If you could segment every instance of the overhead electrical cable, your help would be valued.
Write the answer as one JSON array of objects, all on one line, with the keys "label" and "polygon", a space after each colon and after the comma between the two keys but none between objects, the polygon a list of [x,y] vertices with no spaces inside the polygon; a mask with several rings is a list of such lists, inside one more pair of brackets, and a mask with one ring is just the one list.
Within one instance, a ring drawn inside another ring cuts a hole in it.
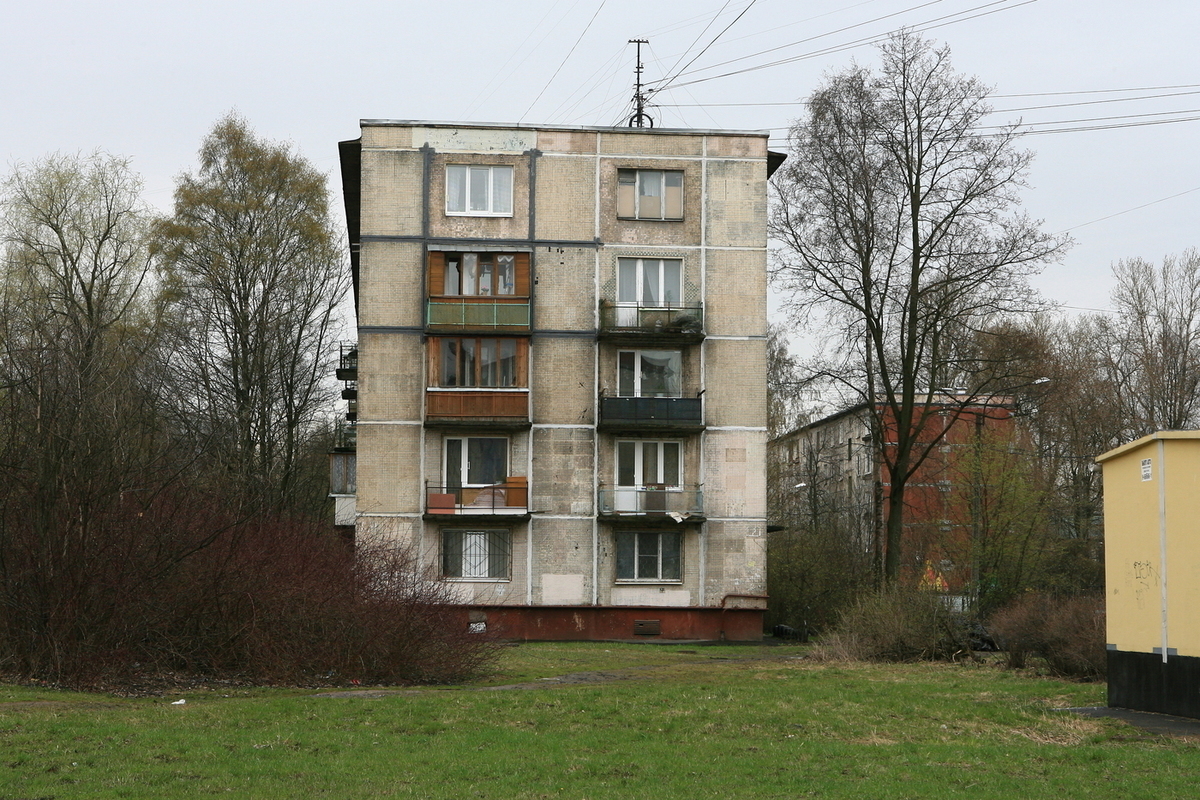
[{"label": "overhead electrical cable", "polygon": [[605,5],[608,0],[601,0],[601,1],[595,12],[567,54],[541,91],[522,115],[518,121],[519,124],[544,94],[576,49],[586,34]]},{"label": "overhead electrical cable", "polygon": [[1195,192],[1200,191],[1200,186],[1152,201],[1087,222],[1064,229],[1057,233],[1065,233],[1135,211],[1142,209]]},{"label": "overhead electrical cable", "polygon": [[[706,66],[695,72],[701,72],[763,55],[821,39],[893,17],[945,1],[943,0],[929,0],[929,2],[922,3],[896,12],[840,28],[786,44],[770,48],[736,58]],[[1008,2],[1008,0],[996,0],[996,2]],[[671,80],[680,76],[675,74]]]},{"label": "overhead electrical cable", "polygon": [[695,56],[690,61],[677,71],[673,70],[674,74],[662,81],[662,85],[651,89],[651,95],[662,90],[671,85],[672,81],[681,74],[714,45],[721,37],[725,33],[745,15],[755,4],[758,0],[751,0],[741,12],[724,28]]},{"label": "overhead electrical cable", "polygon": [[[674,84],[676,87],[695,84],[746,73],[854,49],[866,45],[884,41],[895,31],[890,31],[885,33],[860,39],[810,52],[754,66],[680,83]],[[1008,2],[1008,0],[997,0],[960,12],[931,20],[909,28],[918,33],[1006,11],[1036,2],[1038,0],[1026,0],[1015,5],[1008,5],[968,16],[963,16],[975,11]],[[714,67],[704,67],[693,72],[702,72]]]},{"label": "overhead electrical cable", "polygon": [[[528,31],[525,37],[517,47],[511,49],[509,56],[501,67],[492,73],[491,77],[484,85],[468,107],[462,118],[467,120],[482,101],[489,97],[493,86],[508,75],[506,71],[509,65],[518,54],[525,54],[513,67],[513,72],[517,69],[538,50],[537,46],[530,47],[526,46],[529,41],[537,32],[563,0],[555,0],[554,4],[546,11],[541,20]],[[566,13],[557,22],[553,24],[540,41],[538,45],[565,19]],[[576,0],[567,13],[574,9],[580,0]]]}]

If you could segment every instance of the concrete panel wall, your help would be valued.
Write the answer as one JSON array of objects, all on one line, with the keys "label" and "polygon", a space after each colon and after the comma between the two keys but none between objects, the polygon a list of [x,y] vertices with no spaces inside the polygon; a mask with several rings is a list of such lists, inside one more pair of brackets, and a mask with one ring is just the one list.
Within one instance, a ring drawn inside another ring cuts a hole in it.
[{"label": "concrete panel wall", "polygon": [[598,133],[589,131],[550,130],[538,131],[537,148],[543,152],[578,153],[591,154],[596,152]]},{"label": "concrete panel wall", "polygon": [[595,205],[596,201],[595,184],[596,160],[590,157],[565,157],[543,156],[537,160],[536,236],[541,239],[556,240],[588,241],[594,239],[596,234]]},{"label": "concrete panel wall", "polygon": [[419,332],[374,332],[360,331],[359,339],[358,402],[360,421],[410,421],[419,422],[422,418],[422,407],[424,388],[424,357],[425,347]]},{"label": "concrete panel wall", "polygon": [[766,232],[764,222],[766,218],[766,161],[711,161],[707,161],[707,215],[706,245],[718,247],[766,247]]},{"label": "concrete panel wall", "polygon": [[412,468],[420,462],[422,429],[415,425],[359,424],[357,435],[357,514],[423,514],[424,494],[418,471]]},{"label": "concrete panel wall", "polygon": [[[766,601],[753,598],[766,594],[765,564],[766,554],[765,523],[745,521],[706,522],[708,544],[705,595],[705,605],[733,607],[762,607]],[[747,594],[751,597],[735,597]]]},{"label": "concrete panel wall", "polygon": [[704,477],[706,513],[708,517],[727,518],[737,517],[766,518],[765,454],[766,448],[766,433],[752,430],[710,430],[705,431],[704,444]]},{"label": "concrete panel wall", "polygon": [[534,452],[532,478],[530,484],[531,508],[547,515],[594,515],[594,472],[595,450],[593,432],[590,428],[533,428],[532,433]]},{"label": "concrete panel wall", "polygon": [[424,320],[423,298],[424,270],[412,268],[423,263],[423,251],[420,244],[413,242],[364,242],[361,248],[360,271],[359,326],[401,326],[416,327],[422,325]]},{"label": "concrete panel wall", "polygon": [[595,331],[598,305],[595,287],[595,251],[591,249],[540,248],[533,253],[535,280],[533,308],[535,330],[564,331]]},{"label": "concrete panel wall", "polygon": [[596,397],[594,370],[596,348],[594,339],[585,337],[558,337],[545,336],[534,338],[531,348],[530,373],[532,388],[533,423],[540,424],[594,425]]},{"label": "concrete panel wall", "polygon": [[767,141],[761,137],[753,136],[706,136],[706,155],[710,158],[766,158],[767,152]]},{"label": "concrete panel wall", "polygon": [[705,350],[706,391],[705,396],[705,421],[708,426],[738,426],[761,427],[766,425],[766,343],[765,339],[735,340],[707,339],[704,344]]},{"label": "concrete panel wall", "polygon": [[703,155],[704,137],[700,135],[676,135],[657,133],[651,133],[651,129],[644,129],[645,132],[605,132],[600,135],[600,152],[604,154],[623,155],[692,156],[699,156]]},{"label": "concrete panel wall", "polygon": [[533,573],[532,590],[534,604],[573,605],[590,605],[592,593],[592,539],[593,523],[591,519],[535,519],[533,526]]},{"label": "concrete panel wall", "polygon": [[367,135],[364,131],[364,145],[362,151],[360,230],[362,235],[412,236],[421,234],[422,222],[421,206],[423,173],[422,154],[416,151],[372,150],[366,144]]},{"label": "concrete panel wall", "polygon": [[767,311],[766,306],[767,276],[765,251],[709,250],[706,259],[706,273],[705,331],[711,336],[765,336],[767,332]]}]

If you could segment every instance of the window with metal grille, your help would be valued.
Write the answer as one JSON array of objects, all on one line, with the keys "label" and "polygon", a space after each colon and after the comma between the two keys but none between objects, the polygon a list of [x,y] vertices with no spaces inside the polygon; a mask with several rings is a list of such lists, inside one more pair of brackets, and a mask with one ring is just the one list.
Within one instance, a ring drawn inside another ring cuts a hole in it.
[{"label": "window with metal grille", "polygon": [[444,577],[451,578],[503,580],[510,578],[511,550],[511,533],[507,530],[444,530],[442,546],[442,572]]}]

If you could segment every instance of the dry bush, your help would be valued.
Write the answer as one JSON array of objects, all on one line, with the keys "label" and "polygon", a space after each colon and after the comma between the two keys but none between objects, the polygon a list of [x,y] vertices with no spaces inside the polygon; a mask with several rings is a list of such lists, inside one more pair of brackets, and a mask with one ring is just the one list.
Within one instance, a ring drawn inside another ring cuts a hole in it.
[{"label": "dry bush", "polygon": [[44,548],[10,528],[2,539],[0,597],[0,670],[19,677],[40,679],[64,685],[117,687],[144,682],[166,673],[268,683],[368,683],[455,682],[477,674],[495,655],[494,636],[469,632],[466,610],[454,604],[448,586],[422,568],[412,551],[402,548],[353,549],[322,523],[265,514],[239,521],[217,503],[165,493],[140,511],[97,519],[84,552],[48,561]]},{"label": "dry bush", "polygon": [[938,594],[912,589],[891,588],[862,598],[843,614],[836,628],[820,641],[821,656],[839,660],[906,661],[952,658],[970,652],[967,630],[957,615],[948,610]]},{"label": "dry bush", "polygon": [[1092,680],[1102,678],[1106,673],[1105,628],[1103,599],[1084,595],[1061,599],[1042,593],[1029,593],[994,614],[987,627],[1006,654],[1006,665],[1015,668],[1026,667],[1034,655],[1040,657],[1051,672],[1057,675]]}]

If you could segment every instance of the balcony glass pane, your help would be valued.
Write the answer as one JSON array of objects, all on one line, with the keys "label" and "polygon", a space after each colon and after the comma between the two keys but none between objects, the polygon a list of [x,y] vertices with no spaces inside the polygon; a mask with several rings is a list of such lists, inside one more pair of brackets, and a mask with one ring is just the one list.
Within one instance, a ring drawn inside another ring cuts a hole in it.
[{"label": "balcony glass pane", "polygon": [[681,354],[677,351],[640,351],[640,390],[637,396],[646,397],[681,397]]},{"label": "balcony glass pane", "polygon": [[478,256],[472,253],[463,254],[461,290],[461,294],[466,295],[476,295],[477,289]]},{"label": "balcony glass pane", "polygon": [[447,259],[445,269],[443,293],[446,295],[460,295],[460,278],[459,261],[456,259]]},{"label": "balcony glass pane", "polygon": [[459,343],[458,381],[456,385],[467,387],[476,386],[476,368],[477,364],[476,341],[472,339],[461,339]]},{"label": "balcony glass pane", "polygon": [[661,272],[661,261],[648,259],[642,261],[643,277],[642,306],[660,306],[662,297],[660,288]]},{"label": "balcony glass pane", "polygon": [[617,443],[617,486],[637,486],[636,465],[636,442],[630,441],[622,441]]},{"label": "balcony glass pane", "polygon": [[497,278],[496,295],[513,295],[515,292],[515,260],[513,256],[509,255],[502,255],[497,257],[496,262],[496,272]]},{"label": "balcony glass pane", "polygon": [[472,438],[467,440],[468,446],[468,458],[467,481],[469,485],[489,485],[503,482],[507,471],[507,440],[503,438]]},{"label": "balcony glass pane", "polygon": [[637,275],[638,259],[620,259],[618,263],[618,302],[627,303],[636,303],[638,299],[637,292],[638,288]]},{"label": "balcony glass pane", "polygon": [[439,385],[446,387],[458,386],[458,341],[453,339],[442,339],[440,351],[441,379]]},{"label": "balcony glass pane", "polygon": [[636,353],[632,351],[621,351],[618,356],[618,395],[622,397],[634,397],[637,393],[637,386]]},{"label": "balcony glass pane", "polygon": [[661,262],[663,275],[662,284],[662,302],[663,306],[676,307],[682,305],[682,260],[665,260]]}]

